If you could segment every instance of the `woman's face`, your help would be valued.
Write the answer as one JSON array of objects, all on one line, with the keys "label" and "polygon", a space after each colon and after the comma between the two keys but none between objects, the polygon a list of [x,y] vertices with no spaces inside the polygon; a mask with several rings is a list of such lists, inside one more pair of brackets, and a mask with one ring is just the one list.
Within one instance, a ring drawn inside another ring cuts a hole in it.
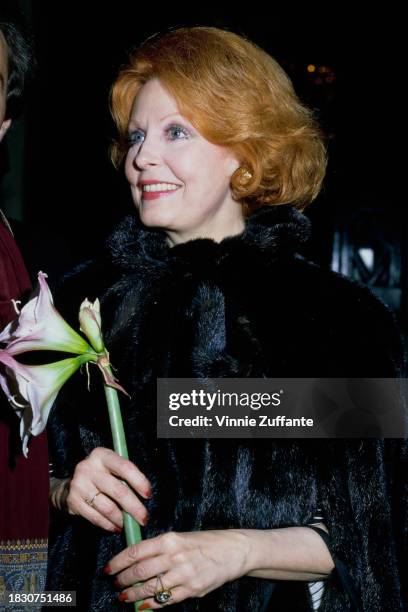
[{"label": "woman's face", "polygon": [[209,143],[179,112],[175,100],[157,79],[152,79],[142,87],[135,98],[129,123],[129,150],[126,158],[125,171],[142,222],[145,226],[163,228],[173,244],[198,237],[209,237],[219,241],[226,236],[241,232],[244,226],[241,204],[233,200],[230,188],[230,178],[240,163],[227,148]]}]

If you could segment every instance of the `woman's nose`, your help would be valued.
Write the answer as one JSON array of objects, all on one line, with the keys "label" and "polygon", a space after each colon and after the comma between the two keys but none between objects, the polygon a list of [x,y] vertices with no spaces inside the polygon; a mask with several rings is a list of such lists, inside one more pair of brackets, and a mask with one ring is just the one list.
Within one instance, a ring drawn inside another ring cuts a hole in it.
[{"label": "woman's nose", "polygon": [[134,160],[134,165],[138,168],[142,170],[149,166],[154,165],[158,165],[160,162],[160,154],[158,148],[151,140],[149,141],[145,140],[140,146],[135,155]]}]

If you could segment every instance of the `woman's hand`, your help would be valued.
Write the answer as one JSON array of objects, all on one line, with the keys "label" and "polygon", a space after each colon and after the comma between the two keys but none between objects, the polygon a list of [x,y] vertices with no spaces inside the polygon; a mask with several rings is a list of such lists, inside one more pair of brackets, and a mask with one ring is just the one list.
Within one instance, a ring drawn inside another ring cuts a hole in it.
[{"label": "woman's hand", "polygon": [[122,510],[126,511],[144,526],[147,522],[148,516],[146,509],[135,493],[135,491],[144,498],[149,498],[151,494],[151,485],[145,476],[132,462],[121,457],[112,450],[105,448],[95,448],[88,457],[77,465],[73,476],[69,483],[69,489],[66,496],[65,504],[69,513],[73,515],[80,515],[95,525],[112,532],[119,532],[123,526]]},{"label": "woman's hand", "polygon": [[[177,603],[189,597],[202,597],[223,584],[245,575],[274,580],[290,580],[313,581],[327,579],[334,566],[330,553],[320,536],[306,526],[265,530],[243,529],[213,530],[182,533],[170,532],[128,547],[112,559],[104,569],[106,574],[116,574],[115,587],[123,589],[118,598],[123,601],[147,600],[139,609],[158,609],[162,606],[154,601],[154,594],[157,589],[169,589],[172,594],[168,604]],[[160,573],[163,585],[156,578]]]},{"label": "woman's hand", "polygon": [[[172,596],[168,603],[173,604],[192,597],[202,597],[227,582],[242,576],[248,572],[247,561],[249,549],[249,539],[239,530],[227,529],[229,530],[212,530],[182,533],[170,532],[128,547],[113,558],[105,568],[107,574],[116,574],[115,586],[124,590],[119,596],[120,600],[135,601],[146,600],[141,609],[159,609],[163,606],[156,603],[153,598],[155,591],[158,587],[157,575],[163,573],[162,580],[164,588],[171,590]],[[131,585],[144,581],[137,587]]]}]

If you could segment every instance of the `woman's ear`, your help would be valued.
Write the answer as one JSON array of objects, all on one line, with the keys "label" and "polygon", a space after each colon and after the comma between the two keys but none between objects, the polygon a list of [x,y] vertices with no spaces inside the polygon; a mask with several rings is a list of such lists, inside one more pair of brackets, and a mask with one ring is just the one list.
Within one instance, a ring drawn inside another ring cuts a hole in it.
[{"label": "woman's ear", "polygon": [[232,176],[240,166],[241,165],[239,160],[232,155],[230,155],[227,160],[227,171],[229,176]]},{"label": "woman's ear", "polygon": [[0,142],[1,142],[6,133],[9,128],[11,124],[11,119],[7,119],[2,122],[0,128]]}]

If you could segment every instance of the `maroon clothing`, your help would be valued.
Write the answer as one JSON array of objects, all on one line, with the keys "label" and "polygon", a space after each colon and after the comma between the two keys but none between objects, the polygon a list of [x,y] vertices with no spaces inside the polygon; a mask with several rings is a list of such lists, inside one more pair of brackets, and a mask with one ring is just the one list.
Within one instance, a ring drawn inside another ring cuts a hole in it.
[{"label": "maroon clothing", "polygon": [[10,466],[10,426],[0,420],[0,542],[19,539],[45,539],[48,534],[48,469],[47,444],[45,432],[37,437],[33,437],[29,445],[29,454],[27,459],[21,454],[11,460],[14,465]]},{"label": "maroon clothing", "polygon": [[[19,438],[19,420],[0,389],[0,587],[5,584],[9,590],[23,590],[40,587],[42,582],[42,570],[46,556],[46,548],[48,533],[48,495],[49,487],[47,442],[45,432],[36,438],[32,438],[29,447],[28,460],[21,454],[21,442]],[[30,292],[30,281],[21,255],[10,231],[0,219],[0,330],[17,315],[11,301],[27,297]]]},{"label": "maroon clothing", "polygon": [[27,296],[30,292],[31,288],[30,280],[19,250],[10,231],[0,219],[0,324],[2,328],[9,322],[15,318],[16,314],[11,299],[20,299]]}]

